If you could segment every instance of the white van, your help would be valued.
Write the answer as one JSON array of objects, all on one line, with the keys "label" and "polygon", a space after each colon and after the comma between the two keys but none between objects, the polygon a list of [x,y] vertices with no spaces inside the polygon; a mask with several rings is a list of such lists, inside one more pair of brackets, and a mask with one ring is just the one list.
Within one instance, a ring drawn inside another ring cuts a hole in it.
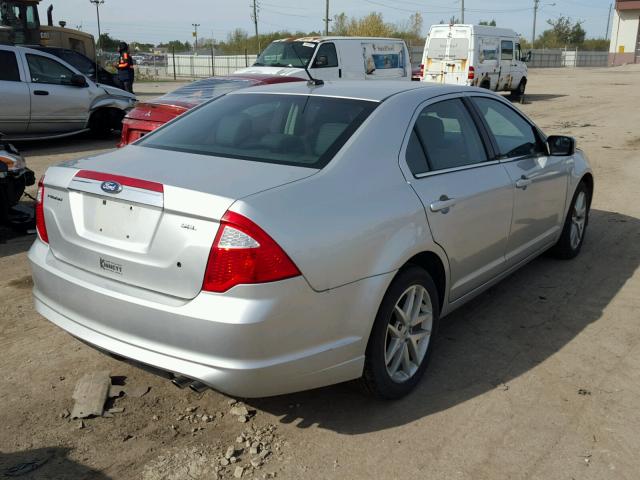
[{"label": "white van", "polygon": [[518,35],[514,30],[487,26],[453,24],[455,25],[432,25],[424,48],[422,71],[422,80],[426,82],[434,82],[460,85],[477,86],[495,91],[509,91],[518,98],[524,94],[527,82],[528,69],[521,52]]},{"label": "white van", "polygon": [[304,68],[307,67],[310,74],[315,78],[323,80],[334,80],[391,79],[411,81],[411,66],[407,47],[403,40],[386,38],[352,37],[306,37],[296,39],[290,38],[277,40],[268,45],[258,57],[255,63],[250,67],[239,70],[234,73],[265,74],[274,74],[307,78]]}]

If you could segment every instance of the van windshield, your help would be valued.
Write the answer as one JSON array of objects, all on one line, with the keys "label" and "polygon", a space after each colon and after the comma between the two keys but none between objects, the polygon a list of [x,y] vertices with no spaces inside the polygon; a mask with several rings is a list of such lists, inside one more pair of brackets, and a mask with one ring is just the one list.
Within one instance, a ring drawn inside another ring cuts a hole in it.
[{"label": "van windshield", "polygon": [[190,111],[171,124],[144,137],[137,145],[144,147],[261,162],[316,168],[323,168],[342,147],[375,108],[378,102],[317,96],[259,93],[241,93],[227,95]]},{"label": "van windshield", "polygon": [[271,43],[258,57],[253,66],[293,67],[305,68],[309,63],[317,46],[315,42],[289,41],[277,41]]}]

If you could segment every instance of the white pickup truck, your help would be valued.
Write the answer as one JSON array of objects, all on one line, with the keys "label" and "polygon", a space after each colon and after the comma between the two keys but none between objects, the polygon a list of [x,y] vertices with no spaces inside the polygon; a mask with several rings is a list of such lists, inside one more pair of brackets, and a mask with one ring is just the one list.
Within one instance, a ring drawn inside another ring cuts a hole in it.
[{"label": "white pickup truck", "polygon": [[45,139],[70,135],[89,130],[100,136],[107,134],[113,129],[119,129],[126,111],[134,106],[136,99],[134,95],[114,87],[95,83],[82,74],[75,68],[56,56],[37,50],[19,46],[0,45],[0,134],[5,134],[5,140]]}]

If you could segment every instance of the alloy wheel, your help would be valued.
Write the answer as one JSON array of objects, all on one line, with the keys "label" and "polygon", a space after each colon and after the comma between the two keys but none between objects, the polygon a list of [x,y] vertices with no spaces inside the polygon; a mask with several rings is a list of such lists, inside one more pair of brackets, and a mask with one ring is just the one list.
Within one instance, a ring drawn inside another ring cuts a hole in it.
[{"label": "alloy wheel", "polygon": [[433,308],[428,291],[421,285],[412,285],[401,295],[395,306],[388,323],[385,341],[385,362],[388,375],[395,383],[403,383],[415,375],[426,355],[433,326]]},{"label": "alloy wheel", "polygon": [[576,249],[580,244],[585,230],[587,210],[587,199],[585,191],[581,191],[576,198],[573,208],[571,219],[571,226],[570,241],[572,249]]}]

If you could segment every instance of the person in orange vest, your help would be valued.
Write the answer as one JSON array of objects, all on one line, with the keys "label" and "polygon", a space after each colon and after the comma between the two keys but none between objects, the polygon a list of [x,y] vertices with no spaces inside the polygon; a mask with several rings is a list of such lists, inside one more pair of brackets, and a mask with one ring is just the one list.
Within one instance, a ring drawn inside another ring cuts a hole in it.
[{"label": "person in orange vest", "polygon": [[134,73],[133,64],[134,66],[134,61],[129,52],[129,46],[124,42],[119,43],[119,59],[116,65],[119,79],[123,84],[125,90],[133,94]]}]

